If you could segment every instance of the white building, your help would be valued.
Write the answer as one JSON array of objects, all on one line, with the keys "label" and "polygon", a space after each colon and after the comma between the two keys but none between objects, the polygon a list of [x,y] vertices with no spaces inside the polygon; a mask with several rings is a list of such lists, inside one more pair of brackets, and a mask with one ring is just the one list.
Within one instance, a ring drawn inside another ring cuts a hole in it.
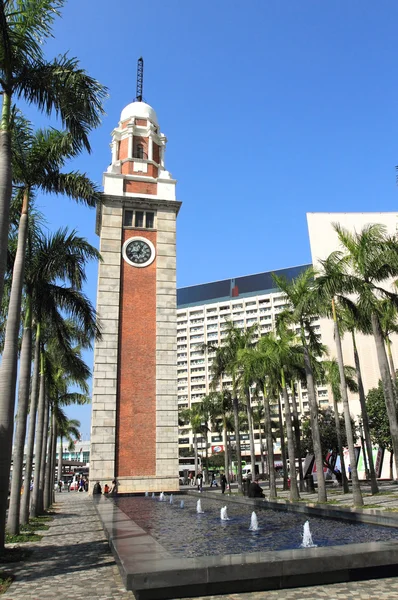
[{"label": "white building", "polygon": [[[257,323],[261,334],[265,334],[274,328],[276,315],[287,306],[285,296],[276,288],[271,272],[257,274],[178,289],[177,294],[177,365],[178,403],[179,409],[191,407],[195,402],[200,402],[203,397],[211,391],[211,369],[212,353],[204,354],[202,350],[202,344],[216,342],[220,346],[226,334],[223,330],[228,319],[238,327],[243,329]],[[193,443],[193,436],[189,426],[179,427],[179,448],[190,448]],[[307,391],[299,386],[296,397],[300,413],[305,414],[309,412]],[[215,432],[210,432],[207,440],[211,453],[223,448],[222,437]],[[297,276],[311,265],[300,266],[274,271],[290,280]],[[329,405],[328,392],[324,385],[318,388],[320,406],[325,407]],[[241,433],[242,456],[249,457],[250,452],[248,433]],[[255,430],[256,457],[260,456],[259,431]],[[204,448],[205,440],[199,439],[199,448]],[[320,331],[320,324],[316,321],[313,326]],[[278,442],[275,446],[276,453],[281,450]],[[225,378],[223,383],[229,383],[229,379]],[[277,419],[277,412],[272,416]],[[236,439],[231,434],[231,440]]]}]

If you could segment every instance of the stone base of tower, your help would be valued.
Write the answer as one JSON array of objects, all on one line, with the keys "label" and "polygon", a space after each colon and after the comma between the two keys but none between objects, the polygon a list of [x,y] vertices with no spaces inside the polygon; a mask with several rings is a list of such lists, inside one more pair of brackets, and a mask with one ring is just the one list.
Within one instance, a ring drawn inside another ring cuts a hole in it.
[{"label": "stone base of tower", "polygon": [[179,489],[179,481],[178,477],[117,477],[118,485],[118,493],[125,493],[154,492],[177,492]]}]

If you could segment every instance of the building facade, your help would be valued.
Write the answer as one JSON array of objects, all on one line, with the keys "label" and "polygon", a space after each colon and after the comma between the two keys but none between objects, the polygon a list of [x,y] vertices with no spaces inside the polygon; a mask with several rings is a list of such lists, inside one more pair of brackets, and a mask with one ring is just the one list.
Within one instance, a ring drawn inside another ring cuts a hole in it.
[{"label": "building facade", "polygon": [[[211,391],[212,378],[211,364],[214,353],[210,352],[203,353],[203,344],[214,343],[221,345],[226,334],[223,330],[227,321],[232,321],[236,327],[244,329],[257,323],[260,336],[274,329],[277,315],[287,306],[284,294],[276,288],[271,271],[257,274],[178,289],[177,296],[178,303],[177,316],[177,367],[178,401],[179,409],[189,408]],[[211,453],[223,451],[222,436],[214,432],[209,432],[207,441],[199,436],[198,443],[199,449],[203,454],[206,442]],[[190,449],[193,443],[193,435],[189,426],[179,426],[179,452]],[[309,414],[308,397],[306,388],[298,385],[296,389],[296,399],[301,415]],[[310,264],[279,270],[274,272],[289,280],[293,279],[311,265]],[[249,458],[250,452],[248,432],[240,432],[242,458]],[[327,386],[319,386],[318,395],[320,406],[324,408],[330,404]],[[260,457],[260,441],[263,437],[257,428],[254,433],[256,457]],[[320,333],[320,321],[314,320],[314,329]],[[280,442],[276,440],[275,447],[276,454],[280,453]],[[225,377],[222,384],[227,385],[231,380]],[[276,406],[273,413],[273,418],[278,419]],[[234,441],[235,437],[231,434],[230,439]]]},{"label": "building facade", "polygon": [[165,151],[167,139],[160,129],[155,111],[146,103],[137,100],[123,109],[118,126],[113,130],[111,146],[112,154],[111,164],[104,176],[103,201],[97,210],[97,232],[100,237],[100,251],[103,259],[99,266],[97,297],[98,318],[102,329],[102,338],[95,343],[92,414],[90,476],[91,487],[97,480],[104,484],[117,477],[120,492],[173,490],[178,489],[178,457],[176,356],[176,219],[180,205],[175,196],[176,182],[165,168]]}]

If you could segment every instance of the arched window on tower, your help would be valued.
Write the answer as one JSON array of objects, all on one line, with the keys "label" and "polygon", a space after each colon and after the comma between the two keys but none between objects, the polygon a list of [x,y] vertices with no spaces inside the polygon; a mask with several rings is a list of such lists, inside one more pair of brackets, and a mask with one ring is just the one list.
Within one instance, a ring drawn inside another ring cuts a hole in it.
[{"label": "arched window on tower", "polygon": [[144,157],[144,146],[141,144],[137,144],[135,148],[134,157],[135,158],[143,159]]}]

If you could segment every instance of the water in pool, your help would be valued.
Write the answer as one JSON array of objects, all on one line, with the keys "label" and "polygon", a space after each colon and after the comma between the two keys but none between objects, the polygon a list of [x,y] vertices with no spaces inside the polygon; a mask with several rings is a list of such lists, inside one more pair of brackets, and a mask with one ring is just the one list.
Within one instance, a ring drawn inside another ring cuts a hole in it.
[{"label": "water in pool", "polygon": [[120,497],[113,500],[117,506],[144,530],[154,538],[171,554],[189,557],[243,553],[272,550],[273,551],[300,548],[303,541],[303,526],[308,519],[313,542],[317,547],[398,539],[398,529],[359,523],[355,524],[331,519],[310,518],[306,515],[260,508],[255,510],[259,529],[251,531],[253,507],[227,502],[228,520],[220,520],[220,509],[224,506],[217,501],[205,498],[201,499],[201,512],[197,512],[197,497],[184,496],[183,508],[180,502],[160,502],[157,494],[155,498],[142,496],[132,497]]}]

